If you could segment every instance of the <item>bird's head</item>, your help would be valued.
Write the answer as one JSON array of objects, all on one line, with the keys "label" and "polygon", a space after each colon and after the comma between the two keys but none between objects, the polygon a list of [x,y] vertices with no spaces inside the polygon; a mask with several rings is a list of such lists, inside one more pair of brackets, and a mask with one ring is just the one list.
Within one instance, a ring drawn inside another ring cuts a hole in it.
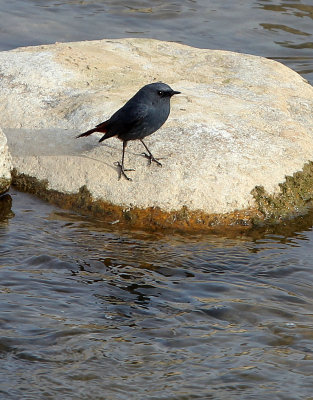
[{"label": "bird's head", "polygon": [[156,100],[160,100],[163,99],[163,101],[169,101],[169,100],[172,96],[176,94],[180,94],[181,92],[173,90],[170,86],[166,84],[161,82],[156,82],[158,83],[147,84],[149,85],[144,86],[141,90],[144,94]]}]

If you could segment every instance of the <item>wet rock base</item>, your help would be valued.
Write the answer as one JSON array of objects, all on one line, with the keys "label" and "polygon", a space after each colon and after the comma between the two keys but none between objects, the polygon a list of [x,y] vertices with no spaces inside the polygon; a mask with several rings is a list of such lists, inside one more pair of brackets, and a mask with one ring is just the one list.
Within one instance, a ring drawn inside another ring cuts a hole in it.
[{"label": "wet rock base", "polygon": [[191,211],[186,207],[182,207],[180,210],[169,212],[162,211],[159,207],[150,207],[145,209],[141,209],[137,207],[125,207],[114,205],[104,201],[93,199],[86,186],[82,186],[78,193],[72,194],[62,193],[48,188],[48,181],[44,180],[41,181],[36,178],[19,173],[14,169],[12,172],[13,184],[18,190],[34,194],[40,198],[60,207],[73,210],[80,213],[94,216],[102,219],[109,224],[136,229],[141,229],[154,231],[167,229],[188,232],[205,232],[205,231],[222,233],[230,230],[239,231],[246,231],[250,229],[255,225],[253,220],[262,221],[262,213],[255,209],[241,211],[224,214],[206,214],[200,211]]}]

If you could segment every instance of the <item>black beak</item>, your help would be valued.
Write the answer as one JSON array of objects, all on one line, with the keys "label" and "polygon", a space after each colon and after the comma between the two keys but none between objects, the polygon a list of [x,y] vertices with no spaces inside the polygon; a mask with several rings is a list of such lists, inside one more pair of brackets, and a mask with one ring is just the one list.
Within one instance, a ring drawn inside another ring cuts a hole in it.
[{"label": "black beak", "polygon": [[172,90],[170,94],[170,96],[176,95],[177,94],[181,94],[181,92]]}]

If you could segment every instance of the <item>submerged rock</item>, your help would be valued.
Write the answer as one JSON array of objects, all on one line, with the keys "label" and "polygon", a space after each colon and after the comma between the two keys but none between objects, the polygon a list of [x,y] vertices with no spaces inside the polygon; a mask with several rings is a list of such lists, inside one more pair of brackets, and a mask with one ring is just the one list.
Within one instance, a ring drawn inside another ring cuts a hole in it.
[{"label": "submerged rock", "polygon": [[0,194],[2,194],[8,190],[10,186],[11,182],[11,167],[12,169],[11,161],[11,157],[9,153],[7,144],[7,140],[1,129],[0,130]]},{"label": "submerged rock", "polygon": [[[277,62],[259,57],[217,50],[197,49],[178,44],[144,39],[119,39],[49,45],[25,48],[0,53],[0,124],[7,135],[13,156],[15,182],[26,189],[39,185],[38,195],[43,193],[43,182],[48,199],[48,192],[79,197],[68,203],[97,211],[110,208],[112,218],[128,215],[129,221],[142,220],[145,224],[182,225],[202,228],[217,223],[236,223],[249,224],[256,219],[273,218],[277,220],[310,204],[313,179],[306,168],[301,175],[306,184],[305,199],[299,202],[296,174],[290,190],[285,177],[302,170],[305,164],[313,159],[313,88],[298,74]],[[130,142],[126,154],[126,166],[137,171],[129,173],[134,181],[118,180],[118,172],[113,163],[121,158],[121,143],[113,138],[99,145],[97,141],[101,134],[82,139],[75,139],[76,135],[104,120],[120,107],[143,85],[155,81],[164,81],[183,94],[172,99],[172,112],[166,124],[156,133],[147,138],[147,144],[155,156],[162,158],[163,169],[155,165],[147,166],[147,161],[139,154],[144,150],[139,142]],[[288,198],[281,196],[283,190],[289,192]],[[78,193],[84,193],[84,202]]]}]

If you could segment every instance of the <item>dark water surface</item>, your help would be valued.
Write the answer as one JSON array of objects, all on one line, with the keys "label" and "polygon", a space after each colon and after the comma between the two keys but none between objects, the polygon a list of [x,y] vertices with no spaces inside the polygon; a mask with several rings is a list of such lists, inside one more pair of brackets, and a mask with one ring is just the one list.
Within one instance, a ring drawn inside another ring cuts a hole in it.
[{"label": "dark water surface", "polygon": [[[178,235],[120,231],[101,222],[58,209],[35,198],[12,190],[9,196],[0,198],[0,399],[26,400],[49,399],[110,400],[147,399],[160,400],[219,399],[313,399],[313,329],[312,232],[313,216],[308,216],[300,225],[282,226],[275,232],[234,238],[210,235]],[[288,65],[313,82],[313,4],[308,1],[234,0],[133,1],[59,0],[0,0],[0,51],[24,45],[116,37],[149,37],[180,42],[199,47],[226,49],[271,57]]]},{"label": "dark water surface", "polygon": [[0,276],[0,321],[1,325],[0,348],[0,399],[190,399],[312,399],[313,347],[312,294],[313,230],[293,231],[291,236],[280,234],[266,234],[252,238],[245,237],[231,238],[209,235],[186,236],[170,234],[114,231],[103,224],[54,207],[25,194],[12,191],[13,208],[0,222],[0,238],[2,249]]}]

